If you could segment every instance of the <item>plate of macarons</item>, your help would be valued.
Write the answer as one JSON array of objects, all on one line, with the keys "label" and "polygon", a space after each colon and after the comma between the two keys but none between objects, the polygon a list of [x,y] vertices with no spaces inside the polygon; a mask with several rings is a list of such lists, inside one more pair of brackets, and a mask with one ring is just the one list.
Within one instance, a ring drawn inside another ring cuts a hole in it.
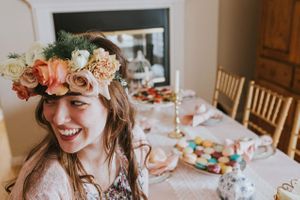
[{"label": "plate of macarons", "polygon": [[184,138],[180,139],[175,146],[175,151],[180,154],[180,161],[184,164],[191,167],[196,170],[202,173],[213,175],[221,175],[232,171],[234,166],[239,165],[240,169],[244,170],[246,166],[246,163],[241,155],[237,154],[233,149],[229,147],[225,147],[224,145],[214,142],[210,140],[203,139],[198,136],[193,139],[189,140]]}]

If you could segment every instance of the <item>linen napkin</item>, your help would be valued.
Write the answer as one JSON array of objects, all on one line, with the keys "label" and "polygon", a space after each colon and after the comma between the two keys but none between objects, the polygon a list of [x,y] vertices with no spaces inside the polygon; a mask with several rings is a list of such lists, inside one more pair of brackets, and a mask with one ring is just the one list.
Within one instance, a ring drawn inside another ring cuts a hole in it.
[{"label": "linen napkin", "polygon": [[182,118],[182,124],[186,125],[190,125],[194,127],[195,127],[203,123],[209,119],[218,116],[218,114],[216,110],[207,108],[204,104],[200,104],[195,106],[194,113],[192,114],[184,115]]}]

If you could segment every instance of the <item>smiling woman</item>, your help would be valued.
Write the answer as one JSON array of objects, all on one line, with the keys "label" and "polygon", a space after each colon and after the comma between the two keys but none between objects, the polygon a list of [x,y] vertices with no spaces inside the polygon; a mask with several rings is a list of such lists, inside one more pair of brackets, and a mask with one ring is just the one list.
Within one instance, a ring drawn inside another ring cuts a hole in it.
[{"label": "smiling woman", "polygon": [[[2,66],[1,71],[4,76],[13,80],[14,89],[20,98],[28,100],[31,96],[38,95],[42,96],[36,110],[36,118],[39,124],[48,130],[48,134],[44,140],[31,151],[16,181],[9,185],[6,190],[10,192],[11,199],[69,199],[147,199],[148,187],[148,172],[144,164],[150,148],[140,128],[135,126],[134,115],[134,110],[129,101],[126,92],[126,81],[126,62],[118,47],[108,40],[98,35],[89,33],[76,36],[62,32],[57,42],[46,47],[34,47],[30,55],[11,55],[6,65]],[[19,70],[9,70],[13,68]]]}]

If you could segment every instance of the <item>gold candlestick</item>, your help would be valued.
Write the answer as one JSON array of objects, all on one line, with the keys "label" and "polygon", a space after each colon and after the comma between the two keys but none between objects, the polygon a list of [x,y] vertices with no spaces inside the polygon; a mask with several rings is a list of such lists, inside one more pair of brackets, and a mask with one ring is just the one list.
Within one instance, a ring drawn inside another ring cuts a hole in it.
[{"label": "gold candlestick", "polygon": [[175,138],[178,139],[184,137],[185,135],[180,129],[180,124],[179,111],[179,107],[181,103],[181,101],[180,97],[179,92],[175,92],[174,96],[175,112],[174,120],[175,128],[172,132],[169,133],[169,137],[171,138]]}]

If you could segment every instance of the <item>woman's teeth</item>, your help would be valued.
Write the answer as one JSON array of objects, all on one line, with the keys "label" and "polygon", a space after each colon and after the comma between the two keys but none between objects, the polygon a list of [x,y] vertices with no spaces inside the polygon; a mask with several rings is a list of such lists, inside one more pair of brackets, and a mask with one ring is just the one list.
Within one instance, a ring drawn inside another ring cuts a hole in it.
[{"label": "woman's teeth", "polygon": [[62,135],[69,136],[74,135],[79,132],[80,129],[69,129],[63,130],[59,129],[59,131]]}]

